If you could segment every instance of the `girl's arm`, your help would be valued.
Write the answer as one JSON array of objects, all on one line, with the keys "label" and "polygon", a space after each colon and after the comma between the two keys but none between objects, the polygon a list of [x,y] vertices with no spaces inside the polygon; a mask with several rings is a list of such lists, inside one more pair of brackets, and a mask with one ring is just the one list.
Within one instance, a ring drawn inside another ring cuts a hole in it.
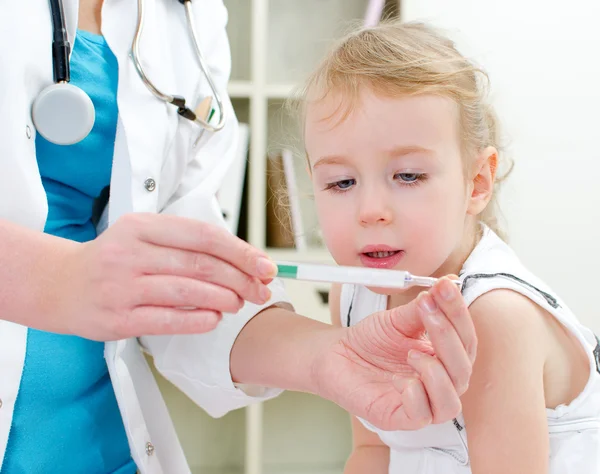
[{"label": "girl's arm", "polygon": [[477,299],[470,307],[479,343],[469,388],[461,398],[473,474],[548,474],[549,445],[544,388],[544,368],[549,350],[546,318],[551,316],[529,299],[510,290],[495,290]]},{"label": "girl's arm", "polygon": [[345,466],[344,474],[388,474],[390,455],[390,448],[382,442],[378,435],[365,428],[359,420],[354,417],[352,419],[353,441],[353,450]]},{"label": "girl's arm", "polygon": [[[387,474],[389,466],[389,447],[382,442],[378,435],[365,428],[362,424],[356,417],[352,417],[353,445],[353,450],[345,466],[344,474]],[[332,323],[334,326],[341,327],[340,310],[340,300],[341,286],[337,284],[333,284],[329,296],[329,304]]]}]

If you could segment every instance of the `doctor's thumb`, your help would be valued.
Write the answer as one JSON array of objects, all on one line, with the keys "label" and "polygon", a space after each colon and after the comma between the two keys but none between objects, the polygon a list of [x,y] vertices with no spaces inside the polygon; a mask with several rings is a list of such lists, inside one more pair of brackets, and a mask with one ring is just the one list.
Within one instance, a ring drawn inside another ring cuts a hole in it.
[{"label": "doctor's thumb", "polygon": [[391,321],[393,327],[404,335],[413,338],[418,337],[425,333],[425,327],[421,318],[422,310],[418,307],[417,298],[408,303],[385,311]]}]

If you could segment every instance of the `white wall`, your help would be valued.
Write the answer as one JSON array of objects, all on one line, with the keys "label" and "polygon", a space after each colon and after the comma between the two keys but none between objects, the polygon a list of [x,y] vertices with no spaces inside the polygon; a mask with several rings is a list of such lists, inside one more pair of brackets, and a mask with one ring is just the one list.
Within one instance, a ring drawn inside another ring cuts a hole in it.
[{"label": "white wall", "polygon": [[598,297],[600,282],[600,256],[598,252],[600,241],[600,0],[543,1],[529,0],[402,0],[403,20],[427,20],[446,29],[457,42],[461,50],[484,67],[491,76],[494,101],[510,145],[508,150],[515,161],[515,168],[502,194],[501,205],[507,221],[511,244],[525,263],[554,289],[584,323],[600,334],[600,306]]}]

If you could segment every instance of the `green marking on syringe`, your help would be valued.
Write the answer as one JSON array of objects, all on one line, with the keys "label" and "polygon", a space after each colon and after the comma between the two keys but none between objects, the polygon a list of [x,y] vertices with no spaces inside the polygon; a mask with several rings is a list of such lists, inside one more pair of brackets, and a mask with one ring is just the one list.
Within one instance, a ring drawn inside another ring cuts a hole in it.
[{"label": "green marking on syringe", "polygon": [[297,279],[298,267],[293,265],[285,265],[279,264],[277,265],[278,269],[278,274],[277,276],[284,278],[290,278]]}]

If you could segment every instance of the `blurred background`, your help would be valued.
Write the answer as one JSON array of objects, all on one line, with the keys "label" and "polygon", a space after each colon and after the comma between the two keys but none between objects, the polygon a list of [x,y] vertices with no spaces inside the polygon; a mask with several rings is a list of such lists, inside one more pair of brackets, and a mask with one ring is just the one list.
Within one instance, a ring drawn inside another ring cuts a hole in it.
[{"label": "blurred background", "polygon": [[[239,121],[242,138],[237,159],[219,195],[231,231],[279,259],[319,262],[331,262],[318,232],[297,122],[282,106],[336,39],[353,25],[377,21],[382,16],[399,18],[403,21],[425,20],[445,29],[466,56],[484,67],[491,77],[492,99],[502,123],[508,152],[516,164],[500,198],[510,242],[522,260],[560,295],[582,321],[600,334],[600,309],[596,296],[599,278],[600,210],[600,2],[596,0],[572,0],[568,2],[529,0],[224,0],[229,12],[228,32],[232,56],[232,72],[229,90]],[[274,400],[234,412],[218,420],[211,419],[163,380],[161,384],[194,474],[340,474],[352,446],[349,417],[335,405],[306,394],[286,393]],[[285,283],[298,313],[328,322],[327,285],[289,281]],[[293,235],[290,214],[281,209],[291,207],[297,234]],[[280,202],[281,190],[291,195],[291,202]]]}]

